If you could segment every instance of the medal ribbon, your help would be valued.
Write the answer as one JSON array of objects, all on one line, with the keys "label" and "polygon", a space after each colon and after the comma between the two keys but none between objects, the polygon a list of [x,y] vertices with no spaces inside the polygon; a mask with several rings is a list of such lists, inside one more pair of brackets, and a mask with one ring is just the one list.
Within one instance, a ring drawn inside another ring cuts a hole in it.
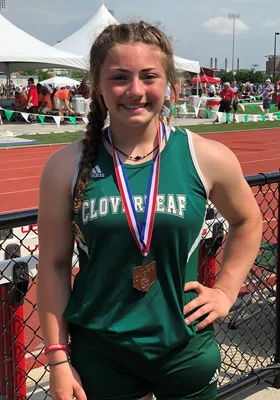
[{"label": "medal ribbon", "polygon": [[152,236],[154,221],[158,188],[160,165],[160,152],[161,146],[165,133],[164,124],[159,123],[157,134],[158,134],[159,148],[151,166],[146,199],[146,203],[143,220],[142,227],[140,227],[140,223],[136,212],[133,199],[123,165],[113,145],[109,127],[107,130],[107,140],[111,146],[116,176],[118,185],[125,211],[129,227],[133,237],[144,257],[148,256]]}]

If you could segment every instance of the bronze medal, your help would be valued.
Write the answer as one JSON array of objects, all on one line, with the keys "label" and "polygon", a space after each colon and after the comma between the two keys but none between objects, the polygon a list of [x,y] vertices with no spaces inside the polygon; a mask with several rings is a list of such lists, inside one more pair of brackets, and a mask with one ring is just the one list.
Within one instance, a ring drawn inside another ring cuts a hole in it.
[{"label": "bronze medal", "polygon": [[133,287],[138,290],[144,292],[145,292],[149,291],[151,287],[154,283],[156,280],[156,263],[155,261],[147,265],[139,266],[133,268]]}]

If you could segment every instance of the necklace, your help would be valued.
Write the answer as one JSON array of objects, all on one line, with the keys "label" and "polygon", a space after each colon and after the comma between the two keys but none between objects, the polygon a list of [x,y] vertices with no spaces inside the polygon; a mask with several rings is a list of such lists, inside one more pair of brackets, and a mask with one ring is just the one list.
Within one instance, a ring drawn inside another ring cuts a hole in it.
[{"label": "necklace", "polygon": [[129,156],[115,146],[114,145],[114,149],[118,151],[120,153],[127,157],[129,159],[133,161],[137,161],[136,162],[140,160],[144,159],[155,151],[159,146],[159,143],[154,149],[145,155],[141,156],[137,156],[133,157],[134,156]]}]

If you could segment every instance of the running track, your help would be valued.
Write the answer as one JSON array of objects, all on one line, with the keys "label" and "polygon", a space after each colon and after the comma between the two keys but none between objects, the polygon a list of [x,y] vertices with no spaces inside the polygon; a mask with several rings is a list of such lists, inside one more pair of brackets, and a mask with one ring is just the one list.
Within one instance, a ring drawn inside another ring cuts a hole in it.
[{"label": "running track", "polygon": [[[0,149],[0,213],[14,211],[20,211],[28,209],[37,208],[38,204],[38,192],[40,177],[43,168],[48,157],[62,146],[48,146],[24,148]],[[274,130],[251,131],[210,134],[203,135],[211,140],[216,140],[224,144],[228,147],[235,153],[241,164],[244,176],[260,173],[278,171],[280,167],[280,129],[272,129]]]},{"label": "running track", "polygon": [[[10,212],[21,211],[38,207],[38,191],[41,172],[46,162],[50,155],[63,146],[58,144],[57,146],[50,146],[4,149],[0,149],[0,214]],[[274,130],[251,131],[210,134],[203,135],[211,140],[215,140],[224,144],[234,152],[239,160],[245,176],[254,174],[278,171],[280,167],[280,129],[272,129]],[[27,295],[24,308],[25,320],[29,321],[25,329],[25,342],[29,352],[34,354],[38,353],[41,345],[41,340],[38,336],[40,333],[37,315],[34,311],[33,304],[35,304],[35,290],[34,285]],[[265,237],[270,241],[272,233],[276,235],[277,220],[270,210],[264,215],[271,220],[269,226],[264,220]],[[26,358],[26,370],[41,364],[34,362],[33,357]],[[266,196],[268,201],[272,200],[272,195],[269,191]],[[267,206],[267,202],[261,206],[263,212]],[[40,355],[40,361],[45,362],[44,357]],[[257,189],[253,188],[255,194]]]}]

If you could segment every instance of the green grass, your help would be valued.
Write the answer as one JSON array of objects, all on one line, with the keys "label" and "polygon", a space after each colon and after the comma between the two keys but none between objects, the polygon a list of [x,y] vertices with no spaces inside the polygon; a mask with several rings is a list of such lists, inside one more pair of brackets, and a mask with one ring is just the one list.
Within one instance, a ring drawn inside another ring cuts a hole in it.
[{"label": "green grass", "polygon": [[[266,121],[262,122],[235,123],[227,124],[223,123],[219,124],[211,124],[189,125],[185,125],[181,127],[186,128],[196,133],[205,133],[228,132],[242,130],[267,129],[276,128],[280,128],[280,121]],[[80,138],[83,134],[82,130],[81,132],[70,132],[56,133],[46,134],[26,135],[22,135],[19,137],[26,139],[32,140],[36,140],[38,144],[49,144],[70,143]],[[176,119],[174,124],[176,126]]]},{"label": "green grass", "polygon": [[[259,122],[237,123],[233,123],[227,124],[223,123],[219,124],[209,124],[189,125],[179,126],[185,128],[186,128],[193,132],[198,133],[209,133],[224,132],[228,132],[242,130],[267,129],[276,128],[280,128],[280,121],[267,121],[263,122]],[[176,123],[173,124],[176,125]]]},{"label": "green grass", "polygon": [[[238,107],[237,114],[242,114],[254,115],[252,114],[259,115],[264,114],[264,113],[259,106],[260,105],[245,102],[243,104],[245,108],[245,110],[244,112],[239,104]],[[278,109],[276,105],[272,111],[270,112],[274,113],[278,112]],[[194,112],[194,110],[191,105],[188,109],[190,112]],[[252,109],[249,105],[254,106],[255,109],[253,111]],[[233,110],[231,110],[231,115],[233,112]],[[262,106],[262,103],[261,104]]]},{"label": "green grass", "polygon": [[22,135],[18,137],[21,138],[31,140],[35,140],[40,144],[53,144],[66,143],[70,143],[82,137],[82,136],[84,132],[79,131],[77,132],[66,132],[56,133],[44,134],[26,135]]},{"label": "green grass", "polygon": [[[251,103],[243,103],[244,107],[245,107],[245,111],[242,110],[242,109],[239,104],[237,112],[239,114],[247,114],[249,115],[256,114],[260,115],[264,113],[259,106]],[[273,108],[272,109],[270,112],[274,113],[278,112],[278,110],[277,106]],[[250,105],[255,107],[255,109],[253,111],[250,106]]]}]

